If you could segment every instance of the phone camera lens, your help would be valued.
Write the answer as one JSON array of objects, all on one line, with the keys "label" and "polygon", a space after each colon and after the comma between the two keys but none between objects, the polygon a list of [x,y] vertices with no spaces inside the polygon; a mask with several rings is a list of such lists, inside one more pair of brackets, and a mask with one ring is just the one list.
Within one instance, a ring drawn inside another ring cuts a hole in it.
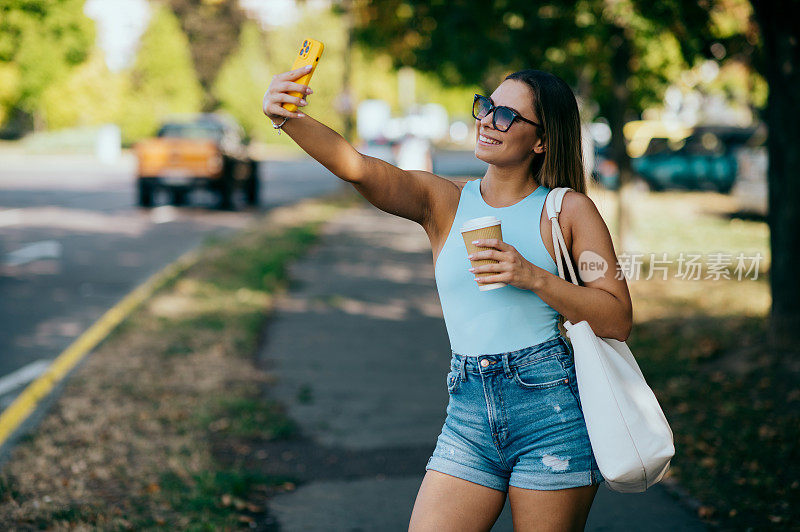
[{"label": "phone camera lens", "polygon": [[308,40],[304,40],[303,47],[304,45],[304,47],[308,45]]}]

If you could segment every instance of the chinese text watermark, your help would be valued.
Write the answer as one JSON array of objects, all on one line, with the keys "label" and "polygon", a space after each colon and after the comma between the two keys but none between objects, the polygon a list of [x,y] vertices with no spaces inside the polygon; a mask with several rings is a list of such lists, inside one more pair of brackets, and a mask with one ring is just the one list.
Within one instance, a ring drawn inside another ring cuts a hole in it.
[{"label": "chinese text watermark", "polygon": [[[658,253],[622,253],[617,256],[618,268],[616,268],[615,279],[622,279],[623,274],[626,279],[633,280],[668,279],[670,270],[669,265],[674,264],[672,279],[683,280],[718,280],[722,279],[742,281],[746,279],[758,280],[759,266],[764,257],[760,252],[749,255],[742,252],[736,253],[715,252],[706,254],[681,253],[676,257],[667,259],[668,255],[665,251],[657,258]],[[578,272],[581,279],[587,282],[603,277],[608,270],[608,263],[601,255],[589,250],[582,252],[578,260]],[[648,257],[649,268],[645,277],[642,278],[645,262],[644,257]]]}]

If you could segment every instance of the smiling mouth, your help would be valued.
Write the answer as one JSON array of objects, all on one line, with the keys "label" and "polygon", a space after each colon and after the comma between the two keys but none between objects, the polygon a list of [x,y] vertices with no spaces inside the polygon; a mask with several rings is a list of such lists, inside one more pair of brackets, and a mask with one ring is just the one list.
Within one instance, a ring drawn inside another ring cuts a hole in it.
[{"label": "smiling mouth", "polygon": [[498,145],[502,143],[502,142],[483,135],[484,134],[479,134],[479,141],[482,143],[490,145]]}]

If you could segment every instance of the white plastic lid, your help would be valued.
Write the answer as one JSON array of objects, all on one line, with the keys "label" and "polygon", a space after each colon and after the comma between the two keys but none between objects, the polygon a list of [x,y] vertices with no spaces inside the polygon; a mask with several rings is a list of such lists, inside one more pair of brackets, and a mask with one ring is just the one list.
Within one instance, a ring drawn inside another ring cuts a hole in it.
[{"label": "white plastic lid", "polygon": [[494,225],[500,224],[501,220],[493,216],[484,216],[468,220],[462,224],[461,229],[461,233],[468,231],[488,227]]}]

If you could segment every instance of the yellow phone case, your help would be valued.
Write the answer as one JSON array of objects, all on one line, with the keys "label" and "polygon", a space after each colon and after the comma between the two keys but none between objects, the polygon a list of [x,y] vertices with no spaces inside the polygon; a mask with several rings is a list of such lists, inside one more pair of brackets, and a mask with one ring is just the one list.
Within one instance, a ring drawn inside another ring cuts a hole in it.
[{"label": "yellow phone case", "polygon": [[[315,70],[324,47],[323,43],[319,41],[309,38],[305,38],[303,42],[299,53],[291,69],[294,70],[307,65],[312,65],[312,69],[306,74],[293,81],[306,86]],[[293,103],[284,102],[281,106],[293,113],[299,107]],[[288,91],[287,94],[300,97],[304,95],[296,91]]]}]

